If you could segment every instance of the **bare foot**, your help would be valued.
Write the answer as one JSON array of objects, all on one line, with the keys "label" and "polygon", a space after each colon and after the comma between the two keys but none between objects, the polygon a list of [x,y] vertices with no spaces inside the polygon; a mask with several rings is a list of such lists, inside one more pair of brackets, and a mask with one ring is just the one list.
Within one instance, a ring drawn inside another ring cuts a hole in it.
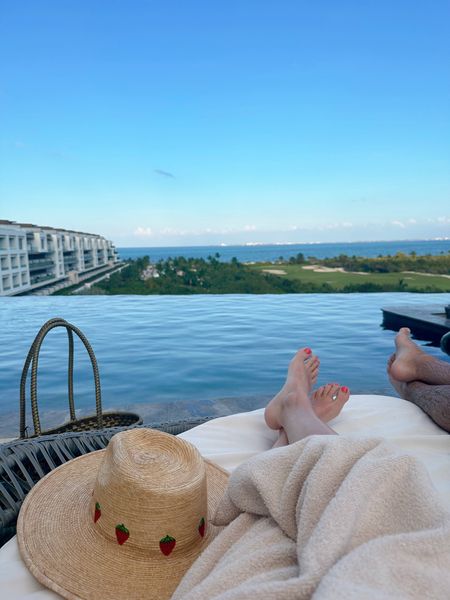
[{"label": "bare foot", "polygon": [[[406,395],[408,386],[408,382],[397,380],[392,374],[392,370],[390,370],[388,365],[388,374],[391,384],[397,392],[400,397],[407,400]],[[395,361],[395,355],[393,355],[394,359]]]},{"label": "bare foot", "polygon": [[388,365],[388,375],[392,382],[393,386],[397,389],[394,381],[403,382],[409,382],[415,380],[420,379],[419,368],[422,363],[431,359],[428,355],[419,348],[410,338],[410,330],[407,327],[401,328],[395,339],[396,351],[394,355],[389,358]]},{"label": "bare foot", "polygon": [[298,351],[290,363],[286,380],[284,385],[278,394],[270,401],[265,410],[265,419],[268,426],[273,429],[281,429],[280,414],[287,396],[292,393],[295,395],[300,391],[302,398],[305,394],[307,398],[311,391],[314,379],[317,379],[318,367],[318,362],[309,347]]},{"label": "bare foot", "polygon": [[[311,404],[315,414],[324,422],[328,422],[338,415],[349,398],[350,392],[348,387],[337,384],[326,384],[313,392],[310,396]],[[279,435],[272,448],[284,446],[289,443],[286,433],[283,429],[279,429]]]},{"label": "bare foot", "polygon": [[337,384],[327,384],[322,386],[312,393],[311,400],[314,412],[322,421],[327,422],[333,419],[338,415],[349,398],[350,392],[348,387]]}]

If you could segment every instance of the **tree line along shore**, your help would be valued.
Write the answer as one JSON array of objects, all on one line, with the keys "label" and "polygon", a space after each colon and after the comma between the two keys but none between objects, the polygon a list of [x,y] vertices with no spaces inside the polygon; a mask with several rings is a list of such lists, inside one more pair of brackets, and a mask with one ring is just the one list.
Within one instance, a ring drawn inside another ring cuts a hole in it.
[{"label": "tree line along shore", "polygon": [[[372,258],[342,255],[331,258],[319,259],[301,254],[287,259],[280,257],[276,262],[245,264],[234,258],[229,262],[221,262],[219,253],[207,258],[195,258],[175,257],[153,263],[148,256],[127,261],[127,267],[81,292],[88,294],[166,294],[170,295],[185,294],[277,294],[294,293],[415,292],[429,293],[450,292],[450,253],[437,255],[417,255],[413,252],[409,254],[400,253]],[[57,294],[73,294],[73,289],[67,288]]]}]

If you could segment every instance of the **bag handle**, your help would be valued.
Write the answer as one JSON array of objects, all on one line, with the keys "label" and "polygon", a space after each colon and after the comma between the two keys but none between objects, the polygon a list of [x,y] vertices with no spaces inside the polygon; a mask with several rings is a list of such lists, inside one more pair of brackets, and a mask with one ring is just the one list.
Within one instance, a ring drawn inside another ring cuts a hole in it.
[{"label": "bag handle", "polygon": [[26,422],[25,391],[28,372],[31,362],[31,382],[30,386],[32,415],[35,435],[41,435],[41,428],[38,410],[37,399],[37,374],[39,353],[43,340],[49,331],[57,327],[63,327],[67,330],[69,345],[68,376],[68,388],[70,419],[70,423],[76,420],[75,410],[73,396],[73,370],[74,356],[73,331],[83,343],[88,353],[93,369],[95,388],[96,405],[97,427],[101,429],[103,424],[100,381],[98,367],[96,359],[90,343],[84,335],[78,328],[61,318],[57,317],[49,320],[40,329],[28,352],[22,372],[20,384],[20,439],[26,438]]}]

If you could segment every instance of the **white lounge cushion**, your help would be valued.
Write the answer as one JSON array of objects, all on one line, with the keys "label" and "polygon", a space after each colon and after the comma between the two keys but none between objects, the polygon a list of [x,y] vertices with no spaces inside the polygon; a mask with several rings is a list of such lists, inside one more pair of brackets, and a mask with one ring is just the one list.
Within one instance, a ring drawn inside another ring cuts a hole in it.
[{"label": "white lounge cushion", "polygon": [[[436,425],[416,406],[406,401],[394,397],[370,395],[355,395],[350,398],[341,414],[329,424],[340,434],[349,436],[365,434],[382,437],[418,458],[425,464],[431,480],[450,510],[450,436]],[[230,472],[245,460],[255,454],[270,449],[278,434],[266,427],[262,409],[255,411],[233,415],[212,420],[180,435],[196,445],[203,455],[219,464]],[[57,594],[46,589],[33,578],[20,559],[16,538],[12,538],[0,551],[0,580],[2,584],[2,597],[12,600],[46,600],[60,598]]]}]

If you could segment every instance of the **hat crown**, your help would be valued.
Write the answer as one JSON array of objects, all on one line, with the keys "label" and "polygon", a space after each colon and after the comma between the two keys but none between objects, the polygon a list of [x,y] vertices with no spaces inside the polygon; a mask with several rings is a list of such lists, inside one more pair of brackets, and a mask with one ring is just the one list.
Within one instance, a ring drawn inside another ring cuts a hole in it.
[{"label": "hat crown", "polygon": [[[199,525],[202,519],[206,519],[207,509],[207,487],[204,461],[198,451],[192,444],[174,436],[151,429],[135,429],[116,434],[108,446],[99,470],[93,492],[91,508],[94,518],[91,523],[95,529],[114,544],[126,542],[127,547],[131,546],[149,553],[161,553],[170,541],[175,541],[177,553],[200,543]],[[165,545],[159,545],[165,539]]]}]

